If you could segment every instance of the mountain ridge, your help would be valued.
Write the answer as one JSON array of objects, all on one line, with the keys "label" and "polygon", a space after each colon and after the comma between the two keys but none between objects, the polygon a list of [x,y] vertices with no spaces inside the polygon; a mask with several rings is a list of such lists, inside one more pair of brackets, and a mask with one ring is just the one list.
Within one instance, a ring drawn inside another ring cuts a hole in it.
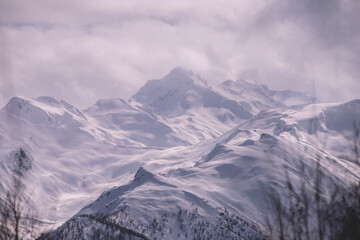
[{"label": "mountain ridge", "polygon": [[[24,175],[30,180],[28,184],[38,205],[45,211],[44,221],[55,223],[53,234],[68,233],[70,238],[79,234],[77,225],[90,240],[93,226],[99,234],[109,234],[108,226],[117,226],[117,234],[130,230],[142,235],[147,238],[185,239],[190,236],[202,238],[199,231],[204,231],[203,237],[209,239],[223,238],[238,239],[267,238],[265,232],[266,203],[261,195],[263,182],[269,182],[267,177],[273,173],[276,184],[284,187],[286,180],[283,174],[283,166],[290,170],[291,179],[301,179],[300,163],[304,163],[308,172],[313,174],[317,155],[323,159],[325,180],[335,179],[345,184],[349,184],[359,178],[360,170],[351,152],[352,136],[352,127],[360,125],[360,100],[330,104],[320,103],[306,94],[289,91],[270,90],[267,86],[243,80],[225,82],[219,85],[211,85],[193,72],[177,68],[161,79],[151,80],[129,100],[119,99],[103,99],[82,111],[67,103],[51,97],[41,97],[34,99],[15,97],[0,110],[0,152],[3,161],[18,164],[16,152],[22,145],[31,161],[31,167]],[[0,162],[0,177],[10,177],[13,170]],[[89,210],[95,203],[99,206],[94,211]],[[104,202],[95,200],[108,199]],[[231,222],[236,222],[231,229]],[[282,101],[292,103],[286,105]]]}]

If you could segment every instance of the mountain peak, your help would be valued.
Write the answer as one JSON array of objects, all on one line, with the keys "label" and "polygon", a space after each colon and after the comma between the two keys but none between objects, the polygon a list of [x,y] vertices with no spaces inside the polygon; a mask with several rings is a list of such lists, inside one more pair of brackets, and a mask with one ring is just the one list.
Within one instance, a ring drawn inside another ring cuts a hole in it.
[{"label": "mountain peak", "polygon": [[154,176],[151,172],[147,171],[144,167],[140,167],[137,171],[134,178],[134,181],[137,181],[143,179],[141,180],[145,181],[149,179],[154,177]]},{"label": "mountain peak", "polygon": [[1,110],[8,114],[27,121],[37,125],[56,126],[63,124],[67,125],[68,124],[78,125],[78,119],[87,120],[80,111],[70,104],[64,101],[58,101],[57,99],[50,97],[39,97],[34,99],[30,99],[23,97],[18,97],[18,96],[10,99],[6,106]]},{"label": "mountain peak", "polygon": [[179,75],[192,76],[194,75],[194,72],[192,70],[183,68],[179,66],[175,67],[175,68],[171,70],[169,74],[175,75]]},{"label": "mountain peak", "polygon": [[177,67],[164,77],[160,79],[150,80],[142,87],[139,90],[132,98],[136,101],[144,105],[148,105],[156,109],[158,112],[166,115],[170,113],[182,113],[184,109],[181,103],[184,99],[184,97],[189,91],[194,92],[198,91],[200,88],[204,88],[206,86],[206,82],[199,76],[193,73],[192,71]]},{"label": "mountain peak", "polygon": [[231,100],[215,91],[212,87],[208,86],[207,82],[198,75],[189,70],[178,67],[174,69],[167,75],[161,79],[148,81],[132,98],[144,106],[148,106],[156,110],[157,113],[170,117],[175,117],[184,114],[187,110],[204,107],[205,108],[228,109],[225,111],[230,111],[232,115],[245,119],[249,118],[251,115],[242,105],[235,101]]},{"label": "mountain peak", "polygon": [[34,103],[33,100],[20,96],[14,96],[16,97],[12,97],[8,102],[2,109],[2,111],[16,115],[15,113],[17,113],[27,111],[34,107]]},{"label": "mountain peak", "polygon": [[11,98],[8,102],[3,108],[3,109],[7,109],[10,107],[8,106],[13,106],[13,105],[18,107],[21,108],[23,104],[27,102],[28,100],[27,98],[20,96],[15,96]]},{"label": "mountain peak", "polygon": [[208,86],[208,84],[206,80],[202,78],[199,74],[197,74],[191,70],[180,67],[176,67],[173,69],[163,78],[162,79],[169,83],[173,83],[178,86],[185,84],[187,85],[194,84],[206,87]]}]

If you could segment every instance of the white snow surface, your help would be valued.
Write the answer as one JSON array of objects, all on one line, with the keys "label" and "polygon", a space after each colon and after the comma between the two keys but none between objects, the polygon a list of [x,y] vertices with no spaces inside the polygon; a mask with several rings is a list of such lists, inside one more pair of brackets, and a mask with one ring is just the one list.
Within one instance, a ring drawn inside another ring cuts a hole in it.
[{"label": "white snow surface", "polygon": [[[28,192],[32,197],[41,218],[45,223],[42,229],[54,229],[73,216],[90,215],[116,215],[124,209],[129,209],[129,217],[141,226],[166,214],[174,214],[183,209],[194,211],[211,223],[217,223],[220,208],[224,208],[259,228],[264,229],[267,205],[262,192],[262,184],[274,176],[280,187],[285,185],[284,166],[291,170],[291,177],[297,179],[300,175],[299,165],[301,161],[312,170],[319,155],[327,177],[346,184],[359,180],[360,170],[352,153],[352,135],[354,128],[360,126],[360,100],[343,103],[319,104],[314,98],[302,93],[270,90],[267,86],[243,80],[233,81],[229,80],[218,86],[210,86],[203,78],[188,70],[177,68],[161,79],[148,81],[129,101],[118,99],[101,100],[82,112],[68,103],[49,97],[30,98],[14,97],[0,110],[0,191],[5,191],[16,163],[15,154],[18,148],[26,149],[32,165],[24,175]],[[175,231],[166,233],[169,240],[177,237]]]}]

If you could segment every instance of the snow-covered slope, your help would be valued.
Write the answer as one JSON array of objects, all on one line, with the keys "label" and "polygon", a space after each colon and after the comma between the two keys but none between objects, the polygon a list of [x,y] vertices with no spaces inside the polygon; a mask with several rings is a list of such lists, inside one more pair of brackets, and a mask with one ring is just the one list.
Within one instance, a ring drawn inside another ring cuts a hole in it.
[{"label": "snow-covered slope", "polygon": [[235,80],[237,81],[228,80],[224,82],[219,86],[219,89],[224,95],[228,93],[228,97],[237,101],[243,104],[247,110],[254,114],[256,114],[262,110],[273,108],[280,108],[311,104],[317,102],[316,98],[312,97],[305,93],[300,92],[296,92],[288,90],[284,91],[278,91],[269,89],[266,85],[255,83],[257,82],[248,81],[241,79]]},{"label": "snow-covered slope", "polygon": [[76,126],[80,123],[87,120],[82,113],[77,109],[64,101],[59,101],[53,98],[49,97],[41,97],[34,99],[28,99],[17,97],[13,97],[9,102],[4,108],[3,111],[5,111],[9,114],[20,119],[23,119],[37,125],[58,127],[63,126]]},{"label": "snow-covered slope", "polygon": [[[343,159],[321,149],[321,136],[316,136],[317,132],[310,131],[302,125],[302,114],[293,110],[279,112],[267,110],[252,118],[218,138],[188,147],[181,147],[148,153],[140,157],[147,159],[135,175],[134,179],[122,186],[113,188],[101,194],[99,198],[76,214],[70,221],[79,223],[79,232],[88,225],[81,222],[83,218],[97,219],[105,217],[106,221],[122,226],[142,234],[149,239],[185,239],[189,236],[201,239],[256,239],[267,238],[264,232],[265,220],[268,215],[268,204],[263,191],[270,180],[280,187],[280,192],[286,193],[286,176],[283,172],[287,169],[290,176],[295,182],[304,175],[303,170],[310,176],[314,175],[317,162],[320,157],[325,182],[339,182],[342,186],[359,180],[360,169],[357,164]],[[307,116],[312,118],[320,113],[335,108],[343,109],[347,104],[318,106],[319,110]],[[66,224],[53,233],[54,237],[62,233],[68,233],[72,231]],[[100,224],[93,224],[95,229],[102,228]]]},{"label": "snow-covered slope", "polygon": [[158,147],[168,147],[180,145],[187,145],[189,143],[176,136],[176,135],[172,129],[161,121],[161,117],[154,114],[150,114],[140,109],[131,106],[125,101],[121,99],[110,99],[108,100],[100,100],[94,105],[86,110],[85,111],[86,116],[99,126],[106,130],[108,132],[115,136],[119,135],[119,136],[127,138],[143,144],[143,146]]},{"label": "snow-covered slope", "polygon": [[133,97],[134,100],[148,107],[153,107],[159,114],[169,117],[175,117],[183,114],[188,110],[194,108],[221,108],[229,110],[234,116],[240,119],[247,119],[253,115],[250,112],[246,111],[243,106],[239,103],[223,96],[211,89],[204,79],[190,71],[180,68],[174,68],[168,75],[161,79],[148,81]]},{"label": "snow-covered slope", "polygon": [[123,136],[116,136],[99,127],[95,123],[89,122],[83,113],[67,103],[48,97],[43,97],[35,99],[30,99],[17,97],[11,99],[7,105],[0,110],[0,136],[1,141],[0,148],[1,159],[0,164],[0,189],[6,188],[13,172],[27,172],[24,177],[27,183],[27,188],[33,197],[46,221],[51,222],[63,221],[70,217],[79,206],[96,192],[101,193],[104,184],[111,187],[110,179],[115,179],[124,172],[135,171],[140,164],[136,162],[125,162],[119,165],[127,167],[115,166],[111,165],[119,160],[120,156],[132,155],[134,151],[141,151],[142,145]]},{"label": "snow-covered slope", "polygon": [[16,97],[0,110],[0,191],[5,191],[12,174],[21,174],[45,224],[44,228],[55,228],[72,218],[50,235],[56,239],[75,239],[82,234],[87,240],[97,235],[99,239],[110,236],[115,238],[136,239],[184,239],[188,238],[207,239],[253,239],[266,238],[264,220],[267,215],[267,203],[262,192],[270,178],[285,192],[284,167],[289,170],[291,178],[298,179],[302,176],[301,167],[303,163],[310,175],[313,171],[317,160],[321,158],[326,180],[333,179],[344,184],[357,180],[360,173],[353,151],[354,130],[360,126],[360,101],[356,100],[346,103],[320,104],[306,94],[289,91],[274,91],[263,85],[243,80],[225,82],[217,86],[212,86],[191,71],[177,68],[161,79],[148,81],[129,101],[118,99],[101,100],[82,112],[66,102],[47,97],[32,99]]},{"label": "snow-covered slope", "polygon": [[253,82],[242,80],[233,81],[229,80],[219,85],[211,85],[198,75],[189,70],[178,67],[174,69],[167,75],[161,79],[153,80],[148,81],[130,100],[131,104],[153,115],[160,115],[166,119],[166,125],[172,128],[178,137],[191,144],[221,136],[225,132],[260,112],[261,110],[273,108],[283,108],[287,106],[276,99],[289,103],[301,105],[312,103],[317,101],[303,93],[288,91],[278,91],[270,90],[267,86]]}]

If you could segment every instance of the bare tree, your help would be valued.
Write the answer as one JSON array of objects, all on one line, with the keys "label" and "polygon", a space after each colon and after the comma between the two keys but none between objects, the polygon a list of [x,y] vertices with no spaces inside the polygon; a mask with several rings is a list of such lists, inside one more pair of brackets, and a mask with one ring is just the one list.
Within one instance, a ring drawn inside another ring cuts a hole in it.
[{"label": "bare tree", "polygon": [[[300,169],[300,183],[298,187],[289,175],[289,171],[285,169],[284,174],[286,178],[286,194],[281,194],[277,185],[270,183],[267,194],[269,200],[270,208],[273,214],[273,218],[267,217],[268,230],[273,239],[315,240],[330,239],[356,240],[360,239],[360,182],[350,187],[343,186],[331,179],[329,186],[325,186],[323,182],[324,178],[323,169],[321,165],[321,158],[317,157],[316,165],[314,171],[314,175],[310,181],[311,185],[306,183],[305,167],[302,162]],[[327,192],[324,191],[327,187]]]},{"label": "bare tree", "polygon": [[360,126],[357,126],[355,121],[354,120],[353,127],[354,134],[353,141],[353,150],[355,157],[355,163],[360,164],[360,158],[359,160],[360,152],[360,130]]},{"label": "bare tree", "polygon": [[0,195],[0,239],[5,240],[15,239],[16,240],[23,239],[27,233],[31,235],[33,230],[36,220],[33,213],[33,207],[30,198],[24,193],[25,187],[22,181],[22,176],[14,175],[12,179],[12,183],[4,195]]}]

